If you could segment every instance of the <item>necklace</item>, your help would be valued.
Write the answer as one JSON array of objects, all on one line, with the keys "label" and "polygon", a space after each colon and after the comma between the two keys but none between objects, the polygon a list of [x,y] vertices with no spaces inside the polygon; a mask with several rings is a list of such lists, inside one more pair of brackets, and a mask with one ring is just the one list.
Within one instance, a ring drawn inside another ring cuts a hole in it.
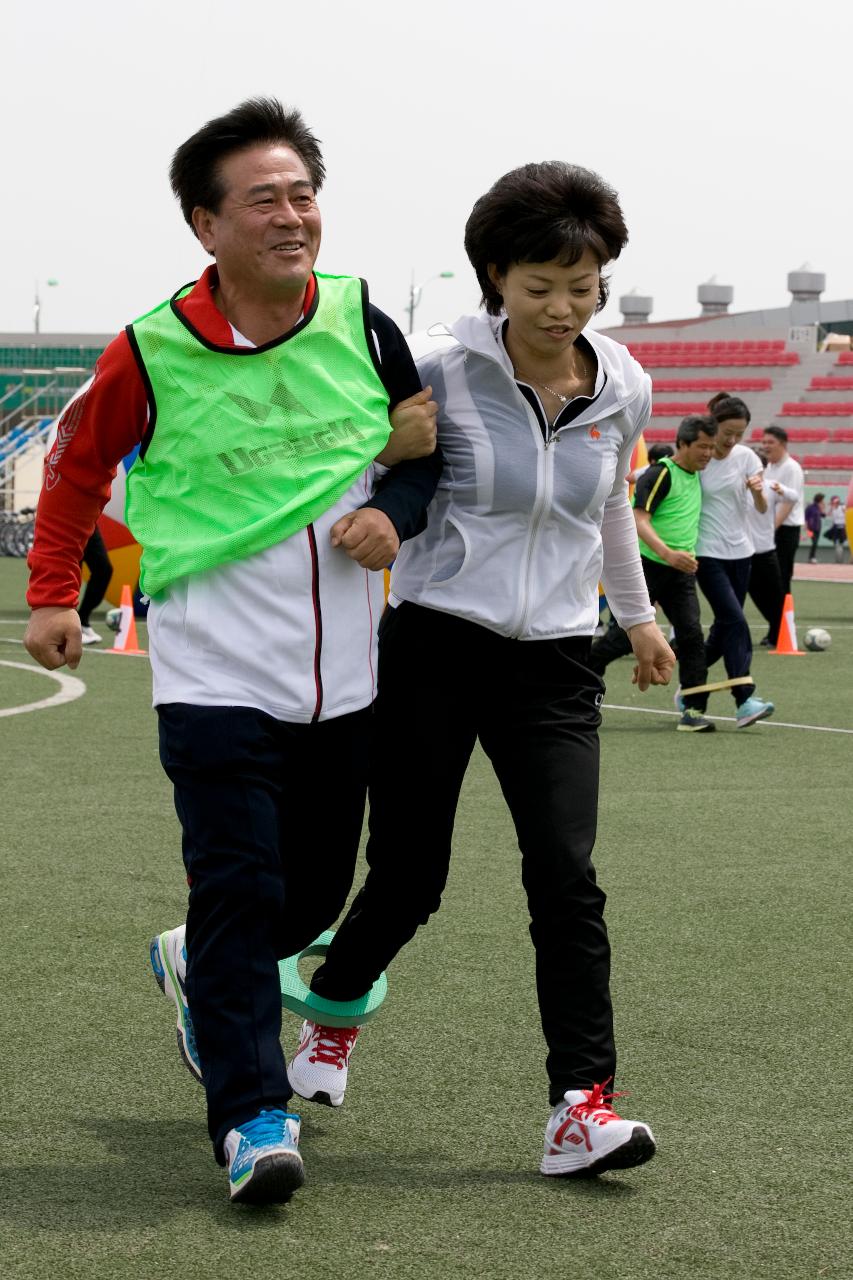
[{"label": "necklace", "polygon": [[[558,400],[561,405],[567,404],[571,396],[565,395],[539,380],[517,369],[516,371],[523,380],[530,382],[548,392]],[[589,376],[589,372],[585,360],[578,353],[577,357],[581,364],[582,372],[578,382],[584,382]]]}]

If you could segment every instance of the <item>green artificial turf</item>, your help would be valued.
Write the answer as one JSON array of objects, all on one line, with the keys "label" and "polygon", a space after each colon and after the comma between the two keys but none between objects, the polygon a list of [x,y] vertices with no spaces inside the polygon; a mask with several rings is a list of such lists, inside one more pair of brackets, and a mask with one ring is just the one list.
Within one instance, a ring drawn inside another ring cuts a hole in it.
[{"label": "green artificial turf", "polygon": [[[63,706],[1,719],[4,988],[0,1252],[3,1280],[306,1276],[307,1280],[558,1277],[574,1280],[662,1280],[669,1277],[772,1279],[850,1275],[848,1214],[851,1146],[845,1087],[849,1070],[850,788],[853,736],[760,724],[742,732],[723,721],[714,735],[676,734],[671,690],[633,691],[627,659],[610,668],[606,702],[668,714],[605,709],[598,865],[614,949],[613,978],[624,1114],[648,1120],[659,1139],[659,1154],[649,1165],[589,1182],[548,1180],[537,1173],[548,1106],[525,907],[512,828],[485,759],[476,756],[462,796],[453,867],[443,909],[392,966],[387,1004],[356,1046],[346,1106],[339,1111],[303,1105],[306,1184],[289,1206],[262,1210],[229,1206],[224,1175],[209,1156],[201,1091],[178,1059],[171,1005],[159,994],[146,962],[149,937],[183,918],[185,891],[169,785],[159,769],[147,660],[86,654],[79,670],[86,696]],[[834,635],[830,652],[801,658],[755,657],[758,691],[778,703],[775,721],[853,729],[853,586],[805,583],[796,587],[797,626],[825,625]],[[29,662],[20,646],[24,565],[0,559],[0,662]],[[48,677],[0,665],[0,709],[54,693]],[[731,698],[716,694],[710,712],[731,716]],[[284,1037],[291,1050],[299,1024],[287,1016]]]}]

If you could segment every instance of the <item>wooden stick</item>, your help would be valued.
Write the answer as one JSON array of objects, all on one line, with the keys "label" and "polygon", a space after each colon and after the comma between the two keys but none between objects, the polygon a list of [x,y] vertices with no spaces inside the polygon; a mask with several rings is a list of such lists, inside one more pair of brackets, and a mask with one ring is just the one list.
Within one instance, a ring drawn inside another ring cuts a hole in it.
[{"label": "wooden stick", "polygon": [[680,696],[685,696],[703,693],[708,693],[725,690],[733,687],[742,685],[753,684],[754,682],[751,676],[746,676],[728,679],[724,681],[717,682],[681,689]]}]

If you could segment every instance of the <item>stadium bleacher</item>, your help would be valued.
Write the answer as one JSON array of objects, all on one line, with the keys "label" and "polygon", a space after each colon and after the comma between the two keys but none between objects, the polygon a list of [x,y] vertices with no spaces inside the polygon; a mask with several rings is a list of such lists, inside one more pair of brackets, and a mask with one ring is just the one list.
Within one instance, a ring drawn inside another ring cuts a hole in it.
[{"label": "stadium bleacher", "polygon": [[631,342],[628,348],[638,361],[646,367],[676,368],[681,367],[789,367],[800,363],[800,355],[794,351],[785,351],[785,340],[767,340],[745,341],[732,340],[723,342],[700,341],[694,342],[671,341],[667,342]]},{"label": "stadium bleacher", "polygon": [[829,376],[825,377],[817,376],[812,378],[807,389],[809,391],[853,391],[853,376]]},{"label": "stadium bleacher", "polygon": [[[653,389],[655,393],[686,392],[716,392],[720,391],[741,392],[758,392],[771,390],[773,385],[770,378],[727,378],[703,377],[679,379],[653,378]],[[850,378],[850,389],[853,389],[853,378]]]},{"label": "stadium bleacher", "polygon": [[785,402],[779,412],[781,416],[853,416],[853,402],[826,402],[812,401],[810,402]]}]

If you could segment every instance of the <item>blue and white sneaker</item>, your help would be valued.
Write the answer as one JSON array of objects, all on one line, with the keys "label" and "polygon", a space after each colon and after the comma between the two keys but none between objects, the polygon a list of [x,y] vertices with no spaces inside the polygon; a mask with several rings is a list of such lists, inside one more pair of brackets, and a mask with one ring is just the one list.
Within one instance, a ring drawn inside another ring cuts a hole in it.
[{"label": "blue and white sneaker", "polygon": [[198,1082],[202,1084],[202,1071],[196,1044],[194,1031],[185,991],[186,958],[185,935],[185,924],[163,933],[153,939],[150,946],[150,960],[154,975],[162,992],[174,1001],[177,1011],[177,1041],[180,1054],[186,1066]]},{"label": "blue and white sneaker", "polygon": [[682,714],[685,712],[685,706],[681,691],[682,687],[680,683],[676,688],[673,697],[674,704],[677,710]]},{"label": "blue and white sneaker", "polygon": [[298,1147],[301,1124],[299,1115],[277,1109],[261,1110],[256,1118],[228,1132],[224,1142],[224,1149],[229,1177],[230,1196],[232,1200],[257,1204],[287,1202],[304,1181],[304,1166]]},{"label": "blue and white sneaker", "polygon": [[736,709],[736,728],[740,729],[762,719],[769,717],[775,710],[774,703],[763,700],[756,695],[752,695]]}]

